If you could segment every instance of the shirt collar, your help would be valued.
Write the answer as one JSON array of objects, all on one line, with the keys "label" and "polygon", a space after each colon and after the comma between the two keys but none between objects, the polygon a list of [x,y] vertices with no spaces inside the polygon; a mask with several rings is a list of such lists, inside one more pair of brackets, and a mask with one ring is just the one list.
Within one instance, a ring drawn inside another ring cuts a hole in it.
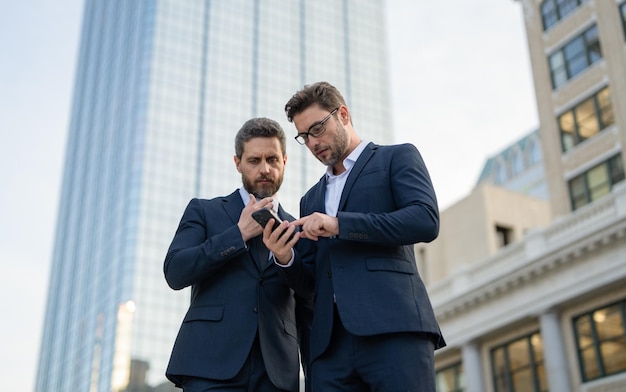
[{"label": "shirt collar", "polygon": [[[344,159],[343,164],[346,170],[341,174],[350,172],[350,171],[355,164],[357,160],[366,147],[370,143],[363,139],[360,144]],[[333,167],[328,165],[327,170],[327,178],[332,178],[337,176],[333,174]]]}]

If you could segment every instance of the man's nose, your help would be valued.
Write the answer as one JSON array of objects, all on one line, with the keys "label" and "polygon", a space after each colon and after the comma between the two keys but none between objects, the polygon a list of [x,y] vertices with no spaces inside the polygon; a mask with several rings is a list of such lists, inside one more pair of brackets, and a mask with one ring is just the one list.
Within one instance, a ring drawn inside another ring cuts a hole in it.
[{"label": "man's nose", "polygon": [[318,138],[314,137],[309,137],[306,143],[307,147],[312,148],[317,145],[319,144]]}]

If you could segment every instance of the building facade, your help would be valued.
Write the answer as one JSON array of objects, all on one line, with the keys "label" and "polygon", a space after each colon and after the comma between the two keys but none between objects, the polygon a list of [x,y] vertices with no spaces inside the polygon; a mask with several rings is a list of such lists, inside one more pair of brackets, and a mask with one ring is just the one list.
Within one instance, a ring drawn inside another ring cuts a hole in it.
[{"label": "building facade", "polygon": [[250,117],[267,117],[279,120],[288,136],[286,177],[279,196],[284,208],[297,215],[299,197],[324,173],[324,167],[290,137],[297,132],[284,116],[283,106],[293,93],[307,83],[326,79],[344,92],[362,137],[382,143],[391,143],[391,132],[383,0],[326,0],[314,1],[243,0],[221,1],[179,0],[85,1],[84,16],[47,303],[36,385],[36,391],[154,391],[172,388],[163,376],[174,340],[189,300],[189,291],[173,292],[165,282],[162,270],[165,253],[188,201],[193,197],[210,198],[232,192],[242,184],[233,163],[235,133]]},{"label": "building facade", "polygon": [[[626,183],[624,174],[626,133],[626,0],[519,0],[524,16],[540,121],[538,134],[541,144],[543,168],[549,197],[543,219],[537,214],[537,201],[509,198],[504,201],[502,191],[488,192],[491,186],[478,185],[470,196],[442,213],[442,231],[439,239],[425,247],[418,247],[422,263],[431,270],[440,265],[453,267],[426,275],[433,305],[449,345],[436,354],[438,391],[497,392],[599,392],[626,391]],[[440,238],[446,240],[449,246],[467,247],[467,253],[449,255],[441,250]],[[488,227],[486,235],[470,237],[458,227]],[[475,207],[476,200],[491,208],[491,215]],[[508,219],[508,237],[497,223]],[[455,218],[445,224],[446,215]]]},{"label": "building facade", "polygon": [[516,192],[546,200],[550,200],[543,162],[543,156],[538,129],[524,136],[487,160],[479,177],[476,186],[483,184],[492,184]]},{"label": "building facade", "polygon": [[530,58],[536,94],[546,175],[555,216],[564,215],[609,193],[613,185],[624,180],[624,155],[622,148],[626,143],[626,61],[624,21],[626,13],[624,1],[549,0],[545,1],[533,1],[525,0],[520,2],[524,11]]}]

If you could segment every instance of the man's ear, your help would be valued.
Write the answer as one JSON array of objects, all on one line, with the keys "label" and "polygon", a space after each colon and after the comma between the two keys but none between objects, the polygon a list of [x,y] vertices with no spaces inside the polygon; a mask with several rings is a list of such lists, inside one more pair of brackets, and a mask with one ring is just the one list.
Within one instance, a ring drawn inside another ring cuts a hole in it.
[{"label": "man's ear", "polygon": [[240,167],[240,163],[241,163],[240,159],[235,155],[234,157],[233,155],[235,165],[238,172],[241,173]]},{"label": "man's ear", "polygon": [[347,107],[342,105],[339,109],[338,112],[338,116],[342,124],[346,125],[346,124],[350,123],[350,115],[349,111]]}]

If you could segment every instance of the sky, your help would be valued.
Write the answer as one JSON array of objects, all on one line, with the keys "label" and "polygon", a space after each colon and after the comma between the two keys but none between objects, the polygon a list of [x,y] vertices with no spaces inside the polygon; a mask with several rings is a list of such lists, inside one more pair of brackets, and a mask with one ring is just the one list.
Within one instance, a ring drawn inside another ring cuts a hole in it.
[{"label": "sky", "polygon": [[[513,0],[387,0],[386,17],[388,30],[390,82],[395,142],[412,142],[420,151],[429,170],[442,210],[460,200],[471,192],[486,160],[538,127],[537,113],[523,20],[521,4]],[[0,0],[0,248],[2,252],[0,280],[0,374],[3,390],[34,390],[52,253],[81,24],[83,0],[36,0],[22,1]]]}]

